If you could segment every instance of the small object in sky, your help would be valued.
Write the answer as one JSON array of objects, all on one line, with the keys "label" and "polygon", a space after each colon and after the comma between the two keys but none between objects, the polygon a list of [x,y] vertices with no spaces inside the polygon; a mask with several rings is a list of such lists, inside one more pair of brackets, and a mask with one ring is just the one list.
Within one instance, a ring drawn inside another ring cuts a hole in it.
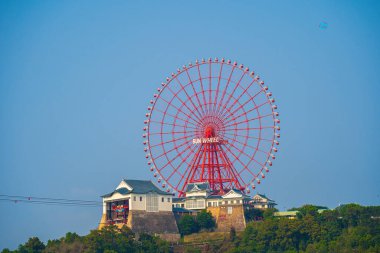
[{"label": "small object in sky", "polygon": [[319,28],[322,30],[326,30],[328,27],[328,23],[324,21],[322,21],[321,23],[320,21]]}]

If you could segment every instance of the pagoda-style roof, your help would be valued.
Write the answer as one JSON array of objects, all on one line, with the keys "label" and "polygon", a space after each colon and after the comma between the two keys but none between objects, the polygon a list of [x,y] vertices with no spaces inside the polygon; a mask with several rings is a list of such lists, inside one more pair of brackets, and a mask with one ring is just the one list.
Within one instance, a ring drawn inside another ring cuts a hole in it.
[{"label": "pagoda-style roof", "polygon": [[225,198],[244,198],[249,199],[251,198],[242,191],[237,189],[232,189],[225,194],[220,197]]},{"label": "pagoda-style roof", "polygon": [[209,183],[207,182],[203,182],[201,183],[191,183],[187,185],[186,192],[195,191],[206,191],[204,190],[208,191],[210,188]]},{"label": "pagoda-style roof", "polygon": [[131,180],[123,179],[121,183],[119,185],[113,192],[106,194],[102,196],[100,196],[104,198],[111,197],[114,193],[118,193],[122,195],[127,195],[132,193],[137,194],[145,194],[154,192],[155,193],[163,195],[173,195],[171,194],[161,190],[150,181],[148,180]]},{"label": "pagoda-style roof", "polygon": [[258,194],[260,193],[256,194],[253,198],[256,196],[258,196],[263,199],[271,202],[274,202],[274,200],[269,199],[266,195],[262,194]]}]

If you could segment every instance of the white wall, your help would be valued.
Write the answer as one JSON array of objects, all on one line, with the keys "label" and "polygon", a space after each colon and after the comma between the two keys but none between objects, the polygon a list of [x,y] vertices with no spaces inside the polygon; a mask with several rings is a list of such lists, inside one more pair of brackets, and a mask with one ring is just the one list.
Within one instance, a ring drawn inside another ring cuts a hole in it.
[{"label": "white wall", "polygon": [[[147,198],[146,194],[133,194],[135,193],[129,194],[124,196],[119,193],[115,192],[112,197],[104,198],[103,199],[103,213],[106,213],[106,202],[116,201],[120,200],[124,200],[129,198],[129,210],[146,210],[146,198]],[[172,196],[168,195],[157,195],[159,199],[158,200],[158,205],[159,211],[172,211]],[[162,197],[164,198],[164,202],[162,202]],[[140,197],[142,197],[142,201],[140,201]],[[170,201],[168,203],[168,197]]]},{"label": "white wall", "polygon": [[[172,196],[168,195],[158,195],[159,197],[159,211],[172,211]],[[162,202],[162,198],[164,198],[164,202]],[[170,200],[168,203],[168,199]]]},{"label": "white wall", "polygon": [[[131,195],[130,204],[130,210],[146,210],[146,195],[144,194],[129,194]],[[142,201],[140,201],[140,197],[142,197]]]}]

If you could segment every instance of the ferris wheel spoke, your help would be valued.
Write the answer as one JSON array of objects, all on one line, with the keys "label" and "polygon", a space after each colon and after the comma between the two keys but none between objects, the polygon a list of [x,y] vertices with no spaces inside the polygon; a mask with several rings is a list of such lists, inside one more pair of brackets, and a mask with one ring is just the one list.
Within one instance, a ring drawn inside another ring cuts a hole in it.
[{"label": "ferris wheel spoke", "polygon": [[211,61],[209,61],[209,79],[208,77],[209,81],[209,103],[208,101],[209,105],[209,112],[211,112],[212,98],[212,79],[211,75],[212,71],[211,70],[212,66],[211,65]]},{"label": "ferris wheel spoke", "polygon": [[[219,146],[221,151],[226,155],[226,158],[222,158],[226,160],[224,162],[229,165],[229,166],[235,170],[232,164],[233,164],[228,158],[227,154],[224,150],[222,146],[221,145]],[[242,163],[234,153],[232,153],[230,149],[228,148],[230,147],[224,146],[231,155],[235,157],[235,160],[239,162],[243,167],[245,166],[244,163]],[[236,178],[240,178],[241,182],[245,183],[243,182],[246,182],[241,178],[239,174],[237,174]]]},{"label": "ferris wheel spoke", "polygon": [[174,134],[178,134],[189,133],[193,132],[194,133],[198,131],[173,131],[171,132],[158,132],[148,133],[151,135],[159,135]]},{"label": "ferris wheel spoke", "polygon": [[222,75],[223,69],[224,64],[221,64],[220,67],[218,78],[218,82],[216,91],[215,92],[215,99],[214,101],[213,112],[216,112],[216,107],[218,99],[219,91],[220,87],[220,83]]},{"label": "ferris wheel spoke", "polygon": [[[187,185],[185,183],[188,182],[191,175],[194,174],[196,169],[193,167],[191,167],[188,171],[186,179],[183,185],[181,192],[184,192],[185,189],[183,188]],[[202,146],[199,146],[197,151],[192,159],[190,164],[196,164],[195,162],[197,161],[199,156],[202,149]],[[179,181],[176,187],[178,190],[178,188],[181,184],[185,177],[184,176],[186,175],[183,175]]]},{"label": "ferris wheel spoke", "polygon": [[[194,122],[196,123],[198,122],[194,120],[191,116],[191,115],[188,114],[183,111],[175,105],[166,100],[167,99],[161,98],[163,101],[167,103],[166,111],[167,111],[167,110],[169,106],[173,106],[175,109],[179,111],[190,119]],[[165,114],[166,112],[164,112],[164,116]],[[172,100],[174,99],[173,97]]]},{"label": "ferris wheel spoke", "polygon": [[227,139],[233,141],[235,141],[242,145],[250,148],[256,151],[258,151],[268,155],[269,154],[271,153],[269,152],[267,152],[256,147],[252,146],[248,144],[244,144],[244,143],[236,139],[233,139],[229,137],[224,137]]},{"label": "ferris wheel spoke", "polygon": [[180,172],[178,172],[178,171],[182,165],[182,164],[186,162],[187,163],[186,161],[190,156],[193,152],[194,153],[195,148],[194,148],[196,146],[191,147],[189,147],[191,148],[186,150],[191,151],[182,159],[182,163],[179,164],[167,178],[167,179],[165,180],[170,181],[171,177],[176,173],[177,173],[182,177],[185,175]]},{"label": "ferris wheel spoke", "polygon": [[185,140],[194,136],[184,136],[176,139],[172,139],[168,141],[162,142],[160,142],[156,144],[149,146],[152,148],[154,148],[164,144],[168,144],[174,142],[185,139]]},{"label": "ferris wheel spoke", "polygon": [[226,123],[228,123],[241,117],[248,114],[249,113],[255,110],[257,110],[261,107],[269,103],[269,101],[267,101],[259,105],[257,105],[249,110],[247,111],[242,111],[244,112],[237,115],[236,114],[236,117],[234,113],[231,114],[234,115],[234,117],[231,119],[225,122]]},{"label": "ferris wheel spoke", "polygon": [[238,151],[243,154],[248,158],[251,160],[251,159],[253,160],[261,166],[263,167],[264,165],[255,160],[254,157],[252,157],[235,146],[236,145],[231,144],[231,148],[232,147]]},{"label": "ferris wheel spoke", "polygon": [[252,161],[259,165],[260,167],[259,172],[263,172],[262,171],[265,166],[266,165],[262,164],[255,159],[253,157],[246,165],[245,167],[241,169],[238,173],[240,174],[245,170],[247,171],[255,177],[257,177],[257,175],[251,171],[248,167],[251,165]]},{"label": "ferris wheel spoke", "polygon": [[243,168],[244,169],[242,169],[237,173],[240,174],[244,171],[246,171],[252,175],[254,177],[252,178],[256,178],[258,176],[249,169],[248,168],[250,165],[252,161],[251,159]]},{"label": "ferris wheel spoke", "polygon": [[[246,164],[241,163],[243,168],[243,169],[238,172],[237,175],[239,175],[243,172],[241,171],[247,170],[253,177],[257,177],[256,176],[252,171],[248,169],[248,165],[249,163],[250,165],[250,161],[248,164]],[[235,160],[240,161],[238,157],[236,157],[236,156],[227,146],[227,149],[231,155],[232,154],[235,158]],[[244,184],[245,185],[246,185],[245,181],[242,179],[241,179]]]},{"label": "ferris wheel spoke", "polygon": [[[181,103],[181,107],[184,106],[190,111],[192,111],[190,112],[194,111],[195,108],[196,110],[196,107],[193,108],[193,110],[187,105],[186,101],[183,101],[177,94],[181,91],[179,91],[176,93],[174,93],[171,89],[170,87],[169,89],[173,94],[174,95],[173,100],[175,96],[180,103]],[[196,119],[197,117],[197,120],[201,120],[201,117],[199,115],[193,114]]]},{"label": "ferris wheel spoke", "polygon": [[235,69],[235,66],[233,66],[230,74],[228,78],[228,80],[226,85],[223,91],[222,96],[219,102],[218,101],[217,112],[219,112],[219,110],[222,104],[226,93],[229,85],[231,81],[232,75]]},{"label": "ferris wheel spoke", "polygon": [[[239,101],[244,94],[249,94],[248,91],[250,87],[254,84],[256,80],[254,79],[243,91],[243,92],[234,100]],[[242,106],[244,106],[246,103],[250,101],[258,95],[261,91],[260,91],[252,97],[250,95],[250,99],[243,104]],[[231,110],[234,106],[237,103],[234,103],[230,109]],[[235,112],[234,110],[233,114]]]},{"label": "ferris wheel spoke", "polygon": [[251,121],[253,121],[267,117],[272,116],[273,116],[272,112],[271,114],[264,115],[257,117],[249,119],[243,120],[245,121],[236,122],[232,124],[227,125],[225,126],[226,128],[232,126],[236,126],[242,124],[247,123]]},{"label": "ferris wheel spoke", "polygon": [[[230,115],[234,115],[234,114],[245,106],[250,102],[254,101],[254,100],[259,94],[263,92],[261,89],[260,91],[258,91],[254,96],[250,96],[249,94],[249,99],[244,102],[245,103],[240,104],[240,106],[230,113]],[[231,110],[234,106],[233,106],[229,109]],[[248,93],[249,92],[245,93],[248,94]]]},{"label": "ferris wheel spoke", "polygon": [[[205,105],[207,105],[206,98],[205,97],[205,93],[203,85],[202,77],[200,71],[200,66],[201,65],[197,64],[197,68],[198,72],[199,80],[201,84],[201,91],[203,99],[204,106]],[[207,110],[207,106],[206,107],[206,113],[208,112]]]},{"label": "ferris wheel spoke", "polygon": [[260,138],[250,136],[235,134],[227,133],[226,131],[225,135],[231,135],[235,136],[242,137],[250,139],[253,139],[261,141],[262,140],[270,142],[272,142],[274,141],[270,139]]},{"label": "ferris wheel spoke", "polygon": [[167,165],[172,164],[173,160],[174,161],[179,157],[185,152],[189,150],[185,148],[183,151],[179,152],[178,153],[174,158],[170,159],[169,158],[167,155],[175,150],[179,151],[178,150],[178,148],[179,148],[186,145],[188,143],[184,142],[183,144],[179,145],[179,146],[164,152],[165,153],[163,153],[156,157],[154,157],[154,159],[158,159],[164,156],[166,156],[168,162],[160,169],[157,170],[160,171],[167,167]]},{"label": "ferris wheel spoke", "polygon": [[[225,102],[223,107],[218,109],[218,114],[220,111],[221,110],[226,110],[227,107],[236,90],[240,85],[241,80],[242,80],[246,73],[247,72],[243,72],[243,73],[239,80],[236,84],[233,90],[228,96],[227,101]],[[235,100],[235,103],[237,103],[237,100]]]},{"label": "ferris wheel spoke", "polygon": [[200,113],[198,108],[194,103],[192,99],[189,95],[185,88],[182,84],[178,79],[177,76],[175,79],[180,86],[181,88],[184,92],[185,93],[188,100],[186,101],[190,101],[191,105],[192,103],[193,108],[194,109],[190,111],[193,111],[195,109],[197,112],[199,117],[202,118],[202,113]]},{"label": "ferris wheel spoke", "polygon": [[250,159],[251,157],[251,155],[250,155],[245,152],[244,153],[244,149],[242,150],[241,150],[238,148],[232,143],[228,143],[228,146],[230,146],[239,151],[239,155],[236,157],[240,157],[241,154],[242,156],[242,154],[246,156],[246,157]]},{"label": "ferris wheel spoke", "polygon": [[[162,149],[164,152],[157,157],[157,159],[161,157],[165,154],[168,154],[173,151],[176,150],[178,151],[178,149],[187,144],[188,144],[189,140],[187,139],[192,137],[191,136],[187,136],[184,138],[178,138],[171,140],[172,141],[169,143],[173,143],[174,147],[171,149],[167,151],[166,150],[164,144],[169,144],[162,141],[162,142],[158,144],[161,144]],[[177,141],[179,141],[183,143],[178,146],[177,145]]]},{"label": "ferris wheel spoke", "polygon": [[[167,115],[173,117],[171,118],[182,120],[184,122],[186,122],[194,126],[196,126],[195,124],[189,121],[189,117],[186,119],[184,119],[180,117],[178,117],[178,113],[177,111],[177,115],[174,115],[167,112],[161,111],[163,110],[155,109],[156,111],[160,112],[164,115]],[[160,124],[162,123],[158,121],[157,121],[156,122]],[[149,121],[152,122],[152,120]]]},{"label": "ferris wheel spoke", "polygon": [[151,120],[152,123],[156,123],[164,125],[169,125],[171,126],[184,128],[197,129],[197,128],[184,125],[181,125],[173,123],[166,123],[158,121]]},{"label": "ferris wheel spoke", "polygon": [[275,126],[265,126],[263,127],[255,127],[239,128],[228,128],[230,129],[226,128],[225,130],[227,131],[234,130],[238,131],[243,130],[257,130],[268,129],[273,128],[274,130]]},{"label": "ferris wheel spoke", "polygon": [[185,70],[190,83],[193,90],[194,95],[195,94],[198,104],[198,105],[201,109],[202,110],[202,114],[206,113],[205,112],[203,108],[203,106],[201,102],[200,101],[198,94],[198,92],[196,92],[194,85],[194,83],[191,78],[187,68]]}]

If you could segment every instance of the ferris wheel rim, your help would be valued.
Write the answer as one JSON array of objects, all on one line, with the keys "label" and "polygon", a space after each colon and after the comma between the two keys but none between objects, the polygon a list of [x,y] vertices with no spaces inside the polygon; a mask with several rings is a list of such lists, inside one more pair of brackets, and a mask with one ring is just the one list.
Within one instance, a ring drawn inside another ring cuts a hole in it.
[{"label": "ferris wheel rim", "polygon": [[[145,143],[148,147],[150,160],[153,165],[155,172],[159,174],[163,181],[173,190],[178,192],[178,185],[180,182],[175,186],[168,180],[165,177],[161,172],[160,166],[156,162],[154,156],[151,151],[153,146],[151,145],[150,138],[152,133],[150,133],[151,123],[155,121],[151,121],[152,113],[157,110],[156,105],[158,100],[162,99],[162,95],[164,91],[170,89],[170,85],[176,78],[182,74],[186,73],[188,75],[188,70],[194,68],[199,68],[201,65],[217,63],[221,64],[221,68],[225,65],[233,66],[233,69],[239,69],[244,71],[245,76],[249,71],[248,67],[244,70],[243,69],[243,65],[238,66],[236,62],[232,63],[230,60],[226,62],[225,60],[219,61],[217,59],[213,61],[209,59],[209,61],[202,60],[201,62],[197,61],[194,65],[189,63],[189,66],[183,66],[183,68],[177,70],[177,73],[172,73],[171,78],[167,78],[165,83],[162,83],[162,88],[158,88],[158,93],[154,95],[155,99],[150,109],[149,108],[150,113],[147,117],[147,129],[148,133],[146,137],[147,137],[147,143]],[[270,127],[273,128],[273,136],[272,140],[266,140],[271,141],[270,150],[266,153],[267,155],[265,164],[260,164],[261,167],[259,173],[255,174],[252,174],[252,179],[244,185],[248,187],[252,183],[256,181],[260,174],[262,174],[266,167],[266,165],[270,158],[275,144],[274,140],[276,140],[276,134],[278,123],[276,123],[276,115],[275,108],[278,107],[274,105],[274,101],[270,100],[268,96],[268,100],[267,102],[271,109],[271,114],[266,115],[266,117],[272,116],[273,120],[273,126]],[[161,124],[161,131],[163,128],[163,124],[168,124],[163,122],[167,114],[167,107],[171,106],[173,99],[178,98],[178,94],[184,90],[184,87],[181,87],[174,95],[171,100],[167,105],[164,115],[164,117],[161,122],[156,122],[157,124]],[[161,145],[163,149],[165,154],[164,154],[168,162],[165,166],[171,165],[173,169],[173,173],[178,173],[178,167],[176,168],[172,166],[170,157],[167,156],[165,148],[163,144],[165,143],[162,137],[162,131],[161,133],[161,143],[154,144],[157,146]],[[251,171],[247,167],[254,159],[256,153],[260,151],[258,147],[261,141],[266,139],[261,139],[261,124],[260,124],[258,141],[256,145],[256,149],[254,154],[248,164],[243,167],[243,170]],[[259,82],[260,78],[254,75],[253,71],[248,75],[251,76],[253,80],[251,84],[257,83],[260,87],[260,91],[259,93],[268,91],[263,86],[264,82]],[[190,155],[195,153],[196,149],[188,143],[182,145],[187,145],[187,147],[190,151],[185,158],[188,158]],[[186,115],[188,116],[185,122],[186,125],[191,124],[197,123],[190,115]],[[205,109],[202,105],[199,109],[194,105],[195,108],[192,110],[199,112],[201,109],[203,113]],[[198,92],[189,97],[186,93],[187,98],[188,98],[192,101],[190,98],[195,96],[199,102]],[[234,139],[239,135],[235,131],[244,130],[242,129],[235,128]],[[242,151],[236,159],[232,161],[242,163],[238,157],[242,155]],[[177,116],[182,110],[178,110],[174,118],[176,122],[178,118]],[[198,122],[202,120],[202,114],[196,116]],[[198,80],[193,80],[185,85],[191,85]],[[173,142],[179,139],[173,137],[176,132],[172,132]],[[251,136],[244,135],[246,143],[250,137]],[[233,153],[231,150],[232,146],[228,147],[229,153]],[[243,94],[242,92],[238,99],[235,99],[237,103],[239,99]],[[232,129],[227,129],[225,135],[229,135],[228,131]],[[189,107],[184,103],[182,103],[182,106]],[[244,148],[249,144],[245,143],[243,146]],[[211,89],[206,91],[210,92],[215,91]],[[205,77],[202,79],[212,78],[211,76],[209,77]],[[258,119],[260,123],[260,117],[261,117],[259,113]],[[190,136],[186,136],[185,139],[192,137]],[[179,147],[175,146],[177,152]],[[200,76],[199,81],[201,82],[202,78]],[[246,119],[248,123],[247,115],[245,114]],[[190,163],[187,161],[183,161],[187,164]],[[206,107],[211,105],[206,104],[205,108]],[[192,131],[183,131],[188,133]],[[239,86],[236,84],[235,89]],[[225,138],[229,139],[232,137],[227,137]],[[219,102],[222,103],[223,99]],[[229,103],[227,102],[224,107]],[[233,147],[238,150],[239,148]],[[182,102],[182,99],[178,99]],[[194,122],[190,122],[191,119]],[[256,108],[258,113],[258,108]],[[233,91],[231,95],[234,93]],[[190,110],[190,112],[194,112]],[[245,88],[248,89],[249,87]],[[248,96],[252,97],[251,95]]]}]

